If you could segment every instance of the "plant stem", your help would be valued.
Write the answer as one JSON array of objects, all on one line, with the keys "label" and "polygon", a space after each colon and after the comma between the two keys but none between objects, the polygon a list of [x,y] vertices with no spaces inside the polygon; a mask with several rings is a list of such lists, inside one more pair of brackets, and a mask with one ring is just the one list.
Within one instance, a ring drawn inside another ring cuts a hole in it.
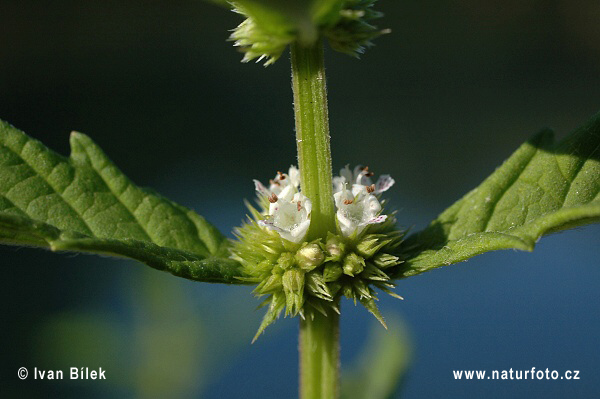
[{"label": "plant stem", "polygon": [[[332,188],[332,172],[326,86],[322,44],[319,40],[313,47],[304,47],[299,44],[292,44],[291,49],[292,75],[298,156],[302,185],[302,192],[312,201],[311,222],[307,237],[308,241],[321,238],[325,240],[328,232],[335,232],[335,213]],[[307,311],[305,319],[300,321],[299,351],[300,359],[300,399],[335,399],[339,395],[339,315],[330,309],[326,316],[314,311],[314,318]]]},{"label": "plant stem", "polygon": [[298,158],[302,182],[302,191],[312,202],[311,222],[307,238],[308,241],[320,238],[325,239],[328,231],[335,232],[335,217],[332,188],[332,173],[327,98],[323,57],[323,48],[320,41],[312,47],[304,47],[299,44],[292,44],[291,49],[292,77]]},{"label": "plant stem", "polygon": [[326,317],[317,311],[313,320],[308,317],[300,322],[299,350],[300,354],[300,399],[333,399],[339,397],[339,315],[330,309]]}]

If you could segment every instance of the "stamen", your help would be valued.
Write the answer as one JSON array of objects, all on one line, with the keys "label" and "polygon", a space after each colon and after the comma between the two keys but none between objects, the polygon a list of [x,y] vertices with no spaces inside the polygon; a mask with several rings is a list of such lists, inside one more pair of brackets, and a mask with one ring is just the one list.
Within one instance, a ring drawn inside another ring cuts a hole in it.
[{"label": "stamen", "polygon": [[274,193],[272,193],[272,195],[268,197],[269,202],[272,203],[276,203],[278,200],[278,198],[276,194]]},{"label": "stamen", "polygon": [[285,180],[286,177],[287,176],[280,171],[277,171],[277,173],[279,176],[279,180]]},{"label": "stamen", "polygon": [[280,185],[280,183],[278,181],[271,179],[269,181],[271,185],[281,186]]},{"label": "stamen", "polygon": [[369,171],[369,167],[367,166],[365,166],[362,170],[362,174],[367,177],[371,177],[375,174],[374,173]]},{"label": "stamen", "polygon": [[366,191],[369,193],[373,193],[375,190],[375,184],[371,184],[371,185],[366,187]]},{"label": "stamen", "polygon": [[347,199],[342,202],[346,205],[352,204],[355,201],[352,199]]}]

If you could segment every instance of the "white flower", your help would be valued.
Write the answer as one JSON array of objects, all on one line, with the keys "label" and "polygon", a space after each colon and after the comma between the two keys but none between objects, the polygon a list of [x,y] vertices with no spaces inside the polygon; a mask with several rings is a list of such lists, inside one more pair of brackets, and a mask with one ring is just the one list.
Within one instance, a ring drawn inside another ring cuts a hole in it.
[{"label": "white flower", "polygon": [[281,237],[292,242],[297,243],[301,242],[304,238],[309,228],[312,205],[310,200],[305,196],[299,192],[295,192],[296,188],[291,183],[281,190],[279,195],[272,193],[269,197],[269,219],[258,221],[259,225],[278,232]]},{"label": "white flower", "polygon": [[272,194],[280,195],[283,190],[288,187],[293,187],[294,192],[298,192],[300,187],[300,174],[298,168],[292,165],[289,169],[288,174],[284,173],[278,172],[274,179],[270,179],[269,190],[258,180],[254,180],[256,191],[260,194],[268,197]]},{"label": "white flower", "polygon": [[[362,233],[368,225],[382,223],[387,219],[387,215],[379,215],[382,208],[376,195],[388,190],[394,183],[394,179],[387,175],[382,175],[374,185],[371,179],[373,173],[369,171],[368,167],[356,166],[352,172],[347,164],[340,172],[340,176],[333,177],[334,197],[337,209],[336,216],[343,236],[349,236]],[[291,166],[287,174],[279,172],[266,188],[259,180],[254,180],[256,190],[260,196],[268,199],[270,203],[266,219],[258,221],[258,225],[278,232],[282,238],[299,244],[304,238],[309,228],[312,204],[310,200],[300,192],[300,172],[295,166]]]},{"label": "white flower", "polygon": [[360,234],[368,225],[373,224],[381,223],[385,221],[387,217],[386,215],[378,215],[382,208],[377,198],[367,190],[367,186],[359,184],[354,184],[351,191],[346,189],[346,184],[343,184],[340,190],[334,194],[334,198],[337,209],[336,215],[342,234],[347,237],[355,234]]},{"label": "white flower", "polygon": [[375,194],[379,194],[388,190],[396,181],[389,175],[381,175],[374,185],[371,179],[373,173],[369,171],[368,167],[363,167],[361,164],[356,166],[352,172],[350,169],[348,164],[342,169],[340,171],[340,176],[333,177],[334,194],[342,190],[345,184],[357,185],[369,187],[369,192],[373,192]]}]

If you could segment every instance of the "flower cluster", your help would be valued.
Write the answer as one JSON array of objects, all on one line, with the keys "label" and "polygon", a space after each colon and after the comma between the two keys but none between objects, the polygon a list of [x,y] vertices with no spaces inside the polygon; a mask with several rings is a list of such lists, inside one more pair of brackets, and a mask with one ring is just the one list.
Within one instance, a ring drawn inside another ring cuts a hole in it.
[{"label": "flower cluster", "polygon": [[334,50],[356,57],[363,53],[366,48],[373,45],[372,40],[384,34],[389,33],[389,29],[379,29],[371,23],[383,15],[372,8],[377,0],[336,0],[299,2],[279,1],[234,0],[229,2],[235,12],[245,17],[244,21],[233,30],[230,39],[244,54],[243,63],[256,59],[256,63],[265,60],[265,66],[272,64],[282,55],[288,45],[297,42],[305,46],[311,46],[322,37],[326,38]]},{"label": "flower cluster", "polygon": [[[371,179],[372,174],[367,167],[357,166],[352,172],[348,165],[340,171],[340,175],[333,178],[333,184],[334,198],[337,210],[336,217],[341,234],[346,237],[360,234],[368,225],[383,223],[388,217],[380,214],[382,207],[377,196],[388,189],[394,184],[394,180],[388,175],[382,175],[374,185]],[[279,172],[270,182],[268,190],[259,180],[254,180],[256,190],[261,199],[269,202],[267,218],[258,221],[259,225],[278,232],[283,238],[296,243],[303,241],[310,225],[311,207],[311,201],[300,192],[300,178],[299,171],[295,166],[291,166],[287,174]]]},{"label": "flower cluster", "polygon": [[395,219],[393,214],[384,214],[380,196],[395,183],[389,175],[383,175],[374,183],[372,179],[373,174],[368,167],[358,166],[352,170],[346,165],[333,180],[333,194],[336,207],[337,232],[328,234],[326,239],[306,242],[305,238],[310,226],[312,203],[301,191],[300,172],[292,165],[286,174],[279,172],[266,186],[256,179],[254,183],[261,211],[248,205],[252,216],[248,222],[235,231],[239,239],[234,246],[233,257],[243,264],[246,281],[256,283],[255,295],[269,295],[262,305],[269,305],[268,310],[255,338],[285,310],[286,315],[306,317],[312,317],[315,311],[327,314],[328,309],[338,312],[339,299],[343,296],[362,303],[381,323],[386,325],[375,304],[376,296],[375,287],[397,297],[391,290],[394,286],[390,281],[390,270],[401,262],[393,253],[401,241],[402,233],[395,230]]}]

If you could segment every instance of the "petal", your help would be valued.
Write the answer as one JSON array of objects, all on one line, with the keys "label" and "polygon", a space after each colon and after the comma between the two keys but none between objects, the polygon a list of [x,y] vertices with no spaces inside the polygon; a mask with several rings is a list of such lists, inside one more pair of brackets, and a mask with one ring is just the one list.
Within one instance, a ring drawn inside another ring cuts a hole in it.
[{"label": "petal", "polygon": [[352,180],[356,179],[363,170],[365,168],[361,165],[359,164],[355,166],[353,172],[353,176],[354,178]]},{"label": "petal", "polygon": [[378,200],[374,195],[369,194],[367,198],[365,200],[367,203],[368,208],[372,216],[378,213],[382,209],[381,205]]},{"label": "petal", "polygon": [[337,209],[341,208],[345,205],[343,201],[350,200],[354,200],[354,195],[346,189],[346,184],[343,184],[341,191],[336,192],[334,195],[334,199]]},{"label": "petal", "polygon": [[357,225],[351,220],[347,217],[346,216],[342,210],[337,210],[336,214],[338,221],[339,226],[342,233],[342,235],[347,237],[353,234],[357,227]]},{"label": "petal", "polygon": [[259,220],[258,223],[259,226],[264,227],[268,229],[276,231],[281,234],[282,231],[284,230],[274,225],[272,221],[268,220]]},{"label": "petal", "polygon": [[362,198],[363,196],[368,194],[367,190],[365,185],[357,184],[353,184],[352,187],[352,194],[355,198],[357,197]]},{"label": "petal", "polygon": [[390,187],[394,185],[395,181],[391,176],[386,174],[387,175],[381,175],[378,180],[375,186],[375,194],[378,194],[387,191]]},{"label": "petal", "polygon": [[271,192],[279,196],[282,190],[282,185],[277,182],[274,179],[273,182],[269,187],[270,192]]},{"label": "petal", "polygon": [[277,194],[280,200],[292,202],[293,198],[297,191],[295,187],[291,185],[287,185],[281,190],[279,194]]},{"label": "petal", "polygon": [[312,209],[312,202],[309,200],[311,199],[306,198],[303,203],[303,207],[306,209],[307,217],[310,218],[310,216]]},{"label": "petal", "polygon": [[268,189],[259,181],[255,179],[253,181],[255,186],[255,190],[260,194],[266,196],[268,196],[270,193]]},{"label": "petal", "polygon": [[295,165],[291,165],[289,169],[288,174],[290,180],[290,184],[297,188],[301,187],[300,186],[301,180],[299,169]]},{"label": "petal", "polygon": [[360,225],[366,225],[383,223],[387,218],[387,215],[380,215],[376,217],[369,220],[362,224]]},{"label": "petal", "polygon": [[269,204],[269,215],[273,215],[279,210],[280,206],[279,201],[278,202],[272,203]]},{"label": "petal", "polygon": [[[301,242],[306,234],[308,230],[310,224],[310,220],[306,220],[298,224],[296,228],[289,230],[291,231],[287,234],[285,232],[282,236],[290,241],[297,243]],[[285,235],[289,235],[290,239],[284,236]]]},{"label": "petal", "polygon": [[340,177],[344,179],[346,183],[347,182],[351,182],[354,181],[353,172],[350,170],[349,165],[348,163],[344,168],[340,170]]},{"label": "petal", "polygon": [[338,209],[340,208],[343,201],[341,198],[344,195],[343,190],[337,191],[339,192],[334,193],[334,200],[335,204]]},{"label": "petal", "polygon": [[336,193],[342,190],[344,185],[346,182],[345,178],[339,176],[335,176],[332,180],[333,186],[333,192]]},{"label": "petal", "polygon": [[291,201],[295,203],[299,202],[301,203],[301,207],[305,209],[308,218],[310,218],[310,216],[312,208],[312,203],[309,198],[308,198],[304,195],[300,193],[296,193]]},{"label": "petal", "polygon": [[366,175],[370,172],[361,166],[363,165],[357,165],[354,170],[354,173],[355,183],[361,185],[368,186],[372,184],[372,182],[369,176]]}]

